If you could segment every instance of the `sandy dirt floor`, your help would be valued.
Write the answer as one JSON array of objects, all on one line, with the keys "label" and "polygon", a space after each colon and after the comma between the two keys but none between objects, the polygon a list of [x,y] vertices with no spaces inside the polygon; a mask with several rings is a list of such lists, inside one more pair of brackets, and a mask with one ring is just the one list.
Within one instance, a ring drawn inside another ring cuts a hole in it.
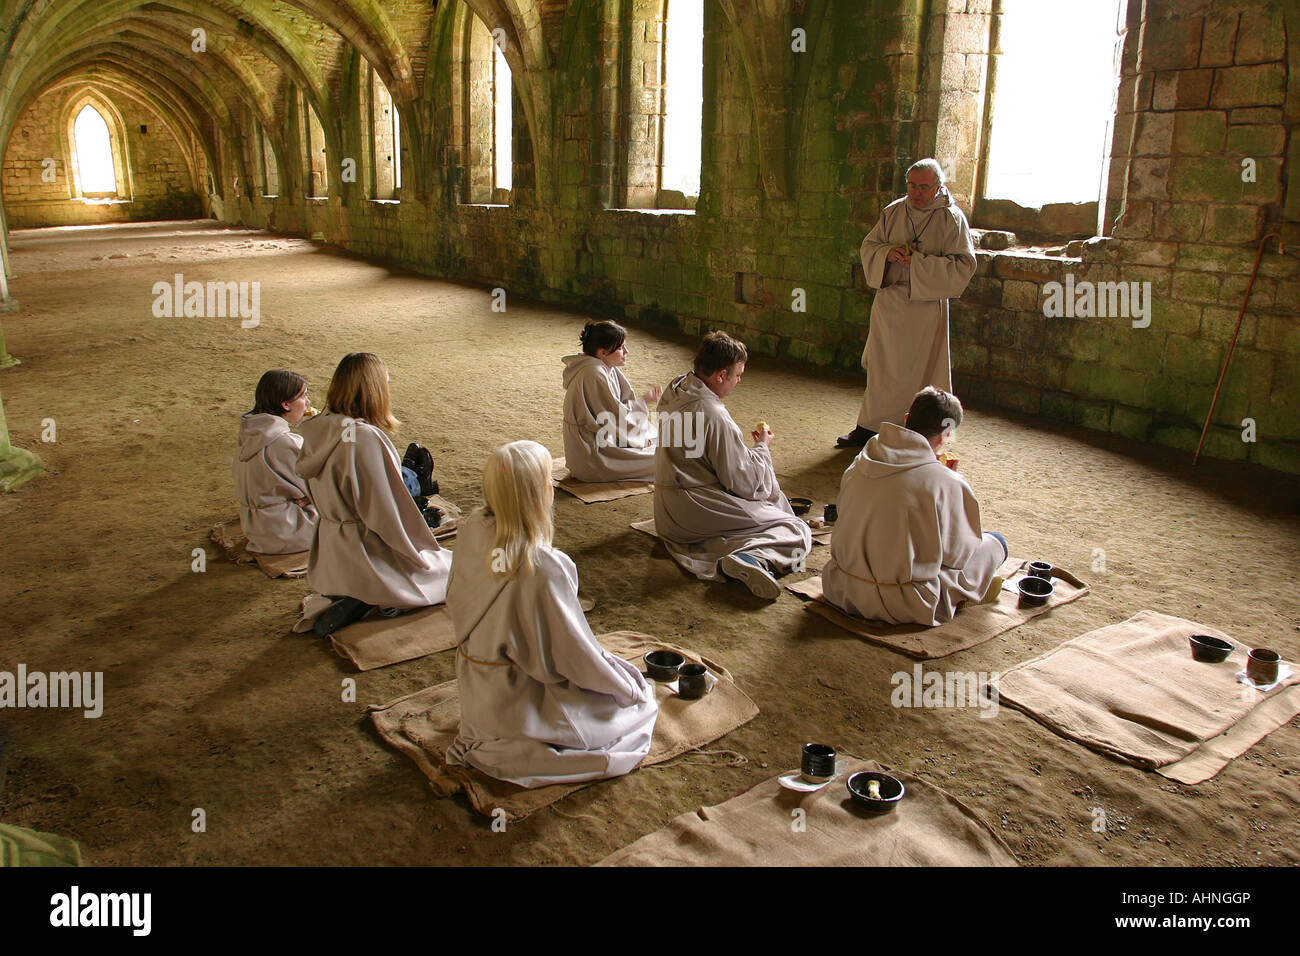
[{"label": "sandy dirt floor", "polygon": [[[588,788],[498,834],[460,798],[435,799],[413,764],[377,739],[363,708],[454,677],[451,652],[358,675],[316,638],[289,633],[306,581],[276,580],[227,562],[207,539],[212,525],[236,514],[230,469],[238,415],[249,408],[260,372],[284,365],[307,375],[318,407],[337,359],[350,350],[374,350],[390,363],[399,448],[416,439],[432,448],[444,495],[466,508],[477,505],[484,455],[503,441],[533,437],[561,455],[561,356],[576,351],[582,316],[511,299],[506,314],[492,313],[490,292],[397,272],[307,242],[204,222],[14,232],[12,289],[23,309],[2,319],[10,350],[24,362],[0,376],[13,442],[38,452],[50,472],[0,500],[0,562],[6,609],[0,669],[104,671],[106,701],[100,720],[58,710],[0,710],[6,736],[0,820],[76,838],[90,864],[588,864],[698,806],[715,804],[797,763],[799,746],[812,739],[919,774],[970,804],[1027,864],[1300,864],[1300,720],[1281,728],[1208,783],[1192,788],[1108,759],[1058,737],[1009,707],[987,720],[975,710],[893,709],[890,677],[914,662],[841,633],[787,593],[768,606],[736,584],[703,584],[679,571],[659,544],[627,526],[652,512],[648,495],[595,506],[557,495],[557,545],[576,560],[596,631],[633,628],[706,652],[730,668],[762,714],[713,746],[748,759],[696,755]],[[1248,643],[1300,657],[1300,480],[1255,468],[1209,461],[1191,470],[1188,454],[972,408],[954,446],[983,504],[985,527],[1005,532],[1016,555],[1049,559],[1094,584],[1092,595],[927,669],[996,672],[1145,607],[1198,620]],[[756,357],[728,404],[741,425],[769,421],[786,492],[833,500],[852,453],[833,449],[834,437],[854,424],[864,378]],[[261,327],[247,330],[234,318],[154,318],[152,286],[178,272],[187,279],[261,282]],[[628,373],[638,391],[687,369],[695,343],[634,327]],[[356,677],[357,703],[341,703],[341,681]],[[207,572],[191,572],[192,549],[207,548]],[[42,420],[55,419],[57,443],[41,443]],[[1094,807],[1106,810],[1109,832],[1093,833]],[[193,809],[206,811],[207,832],[191,832]],[[1106,573],[1091,570],[1097,548],[1105,549]]]}]

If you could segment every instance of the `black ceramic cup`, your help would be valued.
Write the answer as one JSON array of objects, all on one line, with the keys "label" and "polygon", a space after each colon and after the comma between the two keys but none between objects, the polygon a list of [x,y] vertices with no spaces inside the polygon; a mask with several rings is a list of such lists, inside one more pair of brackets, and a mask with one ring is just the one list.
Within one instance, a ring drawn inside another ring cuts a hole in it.
[{"label": "black ceramic cup", "polygon": [[1034,561],[1029,563],[1029,575],[1047,580],[1052,579],[1054,569],[1053,565],[1047,562],[1039,561]]},{"label": "black ceramic cup", "polygon": [[647,676],[656,681],[663,682],[670,682],[677,678],[679,669],[684,661],[683,656],[675,652],[664,650],[648,652],[644,657],[647,668]]},{"label": "black ceramic cup", "polygon": [[1257,684],[1264,685],[1270,684],[1276,681],[1279,674],[1280,654],[1274,650],[1257,648],[1250,651],[1248,656],[1246,669],[1248,677]]},{"label": "black ceramic cup", "polygon": [[828,524],[836,523],[838,516],[837,505],[833,504],[824,505],[824,521]]},{"label": "black ceramic cup", "polygon": [[828,745],[809,743],[803,747],[801,769],[803,776],[815,782],[822,782],[830,779],[834,776],[835,770],[836,751]]},{"label": "black ceramic cup", "polygon": [[707,690],[707,669],[703,664],[685,663],[680,668],[678,672],[678,697],[691,700],[703,697]]}]

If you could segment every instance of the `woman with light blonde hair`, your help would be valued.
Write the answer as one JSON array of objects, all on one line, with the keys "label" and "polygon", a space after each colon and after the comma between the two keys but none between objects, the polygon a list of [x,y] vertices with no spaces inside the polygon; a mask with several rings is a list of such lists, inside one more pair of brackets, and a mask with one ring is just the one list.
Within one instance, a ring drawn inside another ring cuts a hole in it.
[{"label": "woman with light blonde hair", "polygon": [[519,441],[496,448],[486,464],[483,483],[485,506],[465,520],[460,529],[447,600],[459,641],[457,667],[461,720],[458,736],[446,755],[449,763],[474,767],[493,777],[530,788],[555,783],[577,783],[622,775],[634,769],[648,752],[658,711],[654,692],[634,665],[602,650],[579,605],[576,567],[568,556],[553,547],[551,455],[537,442]]},{"label": "woman with light blonde hair", "polygon": [[403,474],[403,465],[389,436],[399,423],[391,413],[387,366],[372,353],[351,353],[340,362],[328,389],[326,410],[299,427],[305,442],[297,462],[297,473],[305,479],[320,517],[309,557],[308,581],[314,591],[339,600],[316,620],[314,630],[322,637],[370,612],[372,606],[395,612],[444,602],[453,555],[439,546]]}]

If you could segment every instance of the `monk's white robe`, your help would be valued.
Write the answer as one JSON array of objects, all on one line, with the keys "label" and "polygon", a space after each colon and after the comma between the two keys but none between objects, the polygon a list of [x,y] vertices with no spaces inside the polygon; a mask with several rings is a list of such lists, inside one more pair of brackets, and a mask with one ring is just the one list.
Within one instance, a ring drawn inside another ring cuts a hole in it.
[{"label": "monk's white robe", "polygon": [[[916,393],[928,385],[952,392],[947,299],[960,297],[976,271],[977,263],[965,216],[944,189],[924,212],[912,209],[903,198],[888,205],[861,245],[861,259],[867,283],[876,290],[871,312],[869,332],[861,363],[867,372],[867,386],[857,425],[878,432],[882,422],[901,423]],[[890,248],[910,243],[913,247],[910,268],[885,261]]]},{"label": "monk's white robe", "polygon": [[[331,597],[350,596],[375,606],[409,608],[421,607],[444,602],[453,553],[440,547],[402,481],[400,457],[387,434],[365,422],[323,412],[299,426],[305,442],[297,463],[297,473],[307,480],[309,491],[320,517],[309,557],[308,580],[312,590]],[[347,422],[353,422],[352,441],[344,441]]]},{"label": "monk's white robe", "polygon": [[770,449],[762,444],[751,448],[721,400],[691,371],[671,381],[658,404],[661,443],[656,452],[654,511],[656,529],[675,559],[687,570],[704,580],[717,580],[722,576],[717,565],[723,556],[743,551],[765,562],[775,574],[801,570],[811,546],[811,530],[805,522],[795,516],[777,481]]},{"label": "monk's white robe", "polygon": [[654,471],[654,431],[646,402],[637,397],[621,369],[610,367],[598,358],[584,354],[565,356],[564,386],[566,390],[563,414],[566,463],[574,478],[580,481],[599,482],[630,480],[651,481]]},{"label": "monk's white robe", "polygon": [[296,473],[296,461],[304,439],[291,431],[289,423],[281,416],[263,413],[248,413],[241,416],[238,439],[238,451],[233,467],[235,493],[240,505],[241,528],[247,539],[246,549],[253,553],[273,555],[300,553],[309,549],[314,538],[317,512],[311,504],[299,505],[296,500],[309,497],[307,483]]},{"label": "monk's white robe", "polygon": [[476,511],[460,527],[447,602],[459,641],[457,668],[461,721],[457,738],[446,754],[448,763],[472,766],[491,776],[529,788],[558,783],[578,783],[622,775],[634,769],[648,753],[658,712],[654,690],[635,666],[601,649],[579,605],[577,568],[567,555],[553,548],[540,549],[535,567],[519,569],[513,578],[491,570],[495,540],[495,519]]},{"label": "monk's white robe", "polygon": [[941,624],[951,620],[961,602],[982,600],[1005,556],[1000,540],[982,532],[978,501],[964,477],[938,461],[928,442],[919,432],[882,422],[880,433],[871,439],[843,475],[832,539],[832,556],[821,576],[825,599],[848,613],[891,623]]}]

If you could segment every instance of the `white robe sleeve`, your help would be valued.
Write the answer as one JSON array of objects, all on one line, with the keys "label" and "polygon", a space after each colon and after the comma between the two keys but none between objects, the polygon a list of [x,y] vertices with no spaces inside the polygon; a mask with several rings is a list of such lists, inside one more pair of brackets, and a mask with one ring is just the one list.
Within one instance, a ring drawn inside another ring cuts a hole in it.
[{"label": "white robe sleeve", "polygon": [[762,443],[752,448],[746,445],[739,427],[725,414],[709,416],[706,429],[705,446],[708,459],[723,488],[738,497],[753,501],[773,501],[780,492],[769,447]]},{"label": "white robe sleeve", "polygon": [[349,479],[359,521],[369,531],[377,535],[394,554],[421,568],[427,564],[420,552],[442,550],[426,525],[401,477],[400,470],[392,464],[383,441],[357,423],[355,435],[353,467]]},{"label": "white robe sleeve", "polygon": [[866,281],[869,286],[875,289],[880,289],[884,282],[887,254],[897,243],[889,242],[886,238],[885,215],[884,211],[863,241],[860,250],[860,255]]},{"label": "white robe sleeve", "polygon": [[644,679],[635,666],[614,657],[600,647],[579,605],[576,568],[566,555],[539,556],[541,565],[537,570],[539,589],[532,624],[536,629],[535,640],[522,640],[512,637],[508,656],[532,679],[546,685],[565,681],[585,691],[609,695],[621,708],[648,700],[648,689]]},{"label": "white robe sleeve", "polygon": [[296,491],[294,498],[310,498],[306,480],[298,475],[296,468],[297,458],[302,445],[302,438],[289,433],[278,438],[265,448],[265,457],[268,467],[274,472],[278,479]]},{"label": "white robe sleeve", "polygon": [[965,217],[959,213],[952,217],[944,247],[952,251],[946,254],[930,254],[914,251],[911,258],[910,295],[911,300],[941,300],[960,297],[976,271],[977,261]]},{"label": "white robe sleeve", "polygon": [[940,563],[943,568],[964,569],[982,545],[983,541],[979,504],[970,486],[963,479],[956,483],[946,483],[939,497],[938,507],[943,519],[941,547],[942,551]]}]

